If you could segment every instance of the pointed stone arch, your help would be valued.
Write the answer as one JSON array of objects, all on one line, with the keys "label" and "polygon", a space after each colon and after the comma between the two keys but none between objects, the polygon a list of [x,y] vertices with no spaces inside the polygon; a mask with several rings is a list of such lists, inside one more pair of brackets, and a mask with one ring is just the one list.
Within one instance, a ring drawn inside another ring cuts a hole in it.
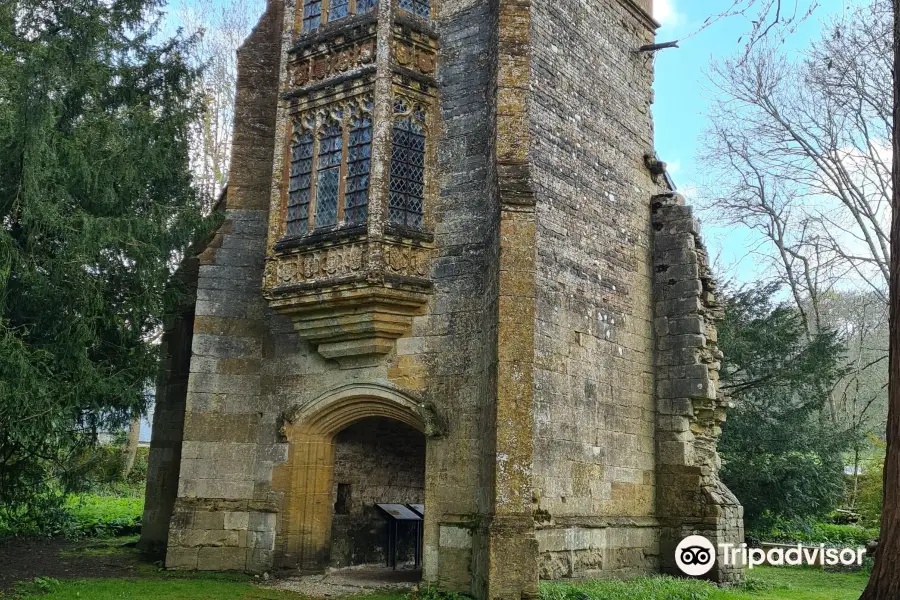
[{"label": "pointed stone arch", "polygon": [[350,384],[331,390],[309,402],[293,406],[283,413],[282,435],[289,445],[288,460],[276,468],[273,474],[273,490],[282,496],[276,538],[276,550],[279,564],[309,570],[321,569],[325,566],[331,543],[333,473],[334,469],[334,436],[349,425],[365,418],[380,417],[399,421],[421,432],[428,437],[434,437],[444,432],[440,421],[431,406],[388,386],[377,384]]}]

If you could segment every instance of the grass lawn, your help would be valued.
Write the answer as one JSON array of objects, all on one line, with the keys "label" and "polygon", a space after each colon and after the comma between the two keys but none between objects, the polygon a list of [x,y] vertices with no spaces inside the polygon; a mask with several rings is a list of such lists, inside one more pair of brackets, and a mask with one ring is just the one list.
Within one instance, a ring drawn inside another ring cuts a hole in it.
[{"label": "grass lawn", "polygon": [[[592,581],[575,583],[559,582],[543,582],[541,588],[541,600],[857,600],[867,578],[861,574],[835,574],[812,569],[763,567],[754,570],[749,583],[739,589],[721,589],[700,581],[675,580],[667,578],[642,578],[626,582],[606,581]],[[260,587],[242,575],[197,575],[186,578],[169,573],[160,575],[131,578],[70,580],[66,581],[38,579],[35,583],[19,586],[12,598],[44,598],[51,600],[296,600],[304,598],[296,593]],[[354,600],[406,600],[405,592],[388,591],[350,597]]]},{"label": "grass lawn", "polygon": [[[8,587],[5,595],[0,585],[0,599],[92,600],[303,600],[304,596],[291,592],[261,587],[259,578],[239,574],[166,571],[143,560],[133,546],[134,536],[57,545],[50,540],[20,547],[18,576],[11,580],[20,583]],[[760,567],[751,571],[748,582],[739,588],[722,589],[702,581],[654,577],[640,578],[628,581],[541,582],[541,600],[857,600],[868,578],[862,573],[828,573],[817,569]],[[408,594],[404,591],[390,590],[351,597],[355,600],[441,600],[439,593]],[[450,596],[445,600],[463,600],[458,596]],[[24,571],[22,563],[31,567]]]},{"label": "grass lawn", "polygon": [[247,582],[218,580],[205,578],[187,579],[164,578],[162,579],[94,579],[67,581],[49,580],[39,580],[37,583],[19,587],[12,598],[21,597],[25,598],[38,597],[56,600],[240,600],[295,600],[300,597],[293,593],[256,587]]},{"label": "grass lawn", "polygon": [[631,600],[857,600],[866,584],[867,576],[860,573],[829,573],[816,569],[759,567],[750,572],[749,581],[740,588],[730,589],[721,589],[701,581],[677,580],[666,578],[642,578],[625,582],[594,581],[577,583],[555,582],[543,582],[541,588],[541,600]]}]

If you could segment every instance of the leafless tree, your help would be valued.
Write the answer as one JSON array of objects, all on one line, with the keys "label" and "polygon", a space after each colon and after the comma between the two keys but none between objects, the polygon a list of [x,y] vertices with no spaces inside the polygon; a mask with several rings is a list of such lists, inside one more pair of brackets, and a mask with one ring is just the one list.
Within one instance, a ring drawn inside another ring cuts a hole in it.
[{"label": "leafless tree", "polygon": [[748,53],[761,41],[783,40],[795,31],[797,27],[812,15],[819,6],[819,0],[731,0],[722,4],[725,8],[708,16],[699,27],[683,39],[687,39],[723,20],[735,18],[742,19],[748,23],[748,29],[737,41],[738,46],[743,44],[744,52]]},{"label": "leafless tree", "polygon": [[858,9],[846,19],[830,23],[825,37],[799,61],[791,61],[764,40],[746,56],[713,64],[711,78],[723,95],[714,105],[704,160],[718,169],[710,204],[726,222],[745,224],[761,234],[776,249],[774,265],[802,307],[799,297],[812,297],[811,326],[819,327],[815,295],[849,279],[868,286],[887,303],[891,185],[891,64],[885,57],[890,48],[891,10],[887,0],[879,0]]},{"label": "leafless tree", "polygon": [[[713,64],[710,77],[721,93],[713,106],[703,160],[715,170],[706,200],[706,213],[722,223],[755,231],[758,243],[752,251],[760,264],[768,267],[769,276],[785,284],[810,336],[826,328],[844,330],[846,343],[882,347],[880,357],[848,352],[850,375],[833,390],[828,390],[830,418],[862,428],[880,425],[886,396],[858,387],[858,382],[872,378],[870,370],[887,358],[886,333],[843,315],[836,322],[824,305],[844,296],[881,304],[865,313],[886,316],[888,300],[891,182],[890,61],[884,58],[890,47],[891,7],[887,0],[876,1],[826,25],[824,38],[798,60],[792,60],[763,39],[745,55]],[[873,337],[856,341],[861,332]]]},{"label": "leafless tree", "polygon": [[236,51],[250,31],[263,9],[263,0],[182,0],[172,15],[173,24],[182,27],[187,34],[197,36],[198,44],[195,60],[204,67],[201,83],[206,109],[203,116],[193,127],[192,162],[198,188],[209,203],[214,203],[226,182],[231,148],[234,114],[235,90],[237,72]]}]

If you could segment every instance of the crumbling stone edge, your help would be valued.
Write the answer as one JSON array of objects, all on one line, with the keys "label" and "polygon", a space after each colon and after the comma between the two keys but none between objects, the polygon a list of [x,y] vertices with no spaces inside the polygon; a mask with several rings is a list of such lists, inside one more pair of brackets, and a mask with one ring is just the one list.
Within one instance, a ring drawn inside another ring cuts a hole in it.
[{"label": "crumbling stone edge", "polygon": [[[718,477],[721,462],[716,448],[729,400],[719,387],[719,372],[722,354],[717,345],[716,321],[723,317],[722,307],[716,297],[716,284],[710,270],[708,256],[700,235],[700,225],[681,195],[671,192],[652,197],[652,225],[654,232],[654,326],[656,338],[657,454],[657,506],[661,526],[660,547],[662,572],[681,575],[674,561],[675,547],[687,535],[703,535],[715,545],[725,542],[740,544],[743,540],[743,509],[738,500]],[[744,568],[724,564],[719,555],[716,564],[706,577],[719,583],[734,584],[744,580]]]}]

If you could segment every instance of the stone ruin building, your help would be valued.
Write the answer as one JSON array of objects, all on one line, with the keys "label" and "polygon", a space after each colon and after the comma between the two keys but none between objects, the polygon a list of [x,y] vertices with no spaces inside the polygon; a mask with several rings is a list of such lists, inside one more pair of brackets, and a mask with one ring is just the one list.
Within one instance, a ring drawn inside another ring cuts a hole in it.
[{"label": "stone ruin building", "polygon": [[[383,564],[385,522],[374,503],[424,503],[422,581],[483,599],[535,597],[539,578],[616,577],[660,571],[675,574],[674,545],[695,532],[716,541],[742,542],[742,508],[717,477],[716,441],[727,402],[719,390],[715,319],[720,312],[696,220],[653,157],[652,54],[640,48],[655,41],[650,0],[269,0],[267,9],[241,49],[230,182],[223,200],[224,221],[209,244],[181,266],[196,295],[165,327],[141,546],[163,555],[167,568],[261,572],[281,567],[308,571],[355,564]],[[708,577],[725,583],[740,579],[742,572],[718,563]]]}]

